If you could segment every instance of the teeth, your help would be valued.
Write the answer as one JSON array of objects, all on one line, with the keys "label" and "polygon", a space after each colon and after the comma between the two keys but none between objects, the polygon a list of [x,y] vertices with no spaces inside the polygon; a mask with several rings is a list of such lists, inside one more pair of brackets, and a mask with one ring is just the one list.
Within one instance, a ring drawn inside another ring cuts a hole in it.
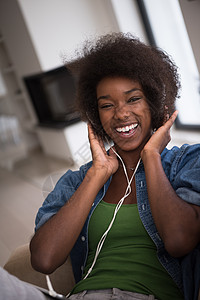
[{"label": "teeth", "polygon": [[121,127],[115,129],[119,132],[127,132],[132,129],[136,128],[138,126],[137,122],[136,124],[133,124],[129,126]]}]

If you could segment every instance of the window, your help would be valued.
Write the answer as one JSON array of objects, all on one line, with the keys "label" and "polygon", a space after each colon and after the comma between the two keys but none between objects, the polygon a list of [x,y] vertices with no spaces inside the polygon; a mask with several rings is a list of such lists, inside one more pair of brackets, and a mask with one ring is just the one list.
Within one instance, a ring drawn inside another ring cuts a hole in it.
[{"label": "window", "polygon": [[179,112],[176,124],[178,128],[200,129],[200,85],[199,74],[188,35],[178,0],[139,0],[137,1],[141,14],[143,18],[150,44],[154,44],[167,52],[172,58],[175,63],[178,67],[182,86],[180,99],[177,100],[177,108]]}]

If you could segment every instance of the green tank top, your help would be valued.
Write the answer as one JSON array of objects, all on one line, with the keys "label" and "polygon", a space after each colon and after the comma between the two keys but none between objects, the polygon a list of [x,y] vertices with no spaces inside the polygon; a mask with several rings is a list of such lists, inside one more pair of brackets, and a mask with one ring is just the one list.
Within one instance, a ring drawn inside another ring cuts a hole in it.
[{"label": "green tank top", "polygon": [[[181,292],[165,269],[160,263],[156,254],[156,247],[146,231],[140,219],[137,207],[137,204],[122,205],[117,215],[113,225],[106,239],[92,271],[88,277],[76,284],[75,288],[73,289],[72,294],[80,292],[84,290],[99,289],[116,288],[142,294],[152,294],[158,299],[166,300],[177,299],[175,300],[183,299]],[[88,236],[89,238],[89,252],[85,268],[83,277],[85,276],[93,261],[97,245],[102,235],[106,230],[112,218],[116,205],[101,201],[95,210],[90,220]]]}]

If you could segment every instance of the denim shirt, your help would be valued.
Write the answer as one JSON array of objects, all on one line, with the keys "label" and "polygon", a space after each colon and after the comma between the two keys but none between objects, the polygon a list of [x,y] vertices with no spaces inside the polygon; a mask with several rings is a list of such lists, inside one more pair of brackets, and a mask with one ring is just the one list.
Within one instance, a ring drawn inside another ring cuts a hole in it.
[{"label": "denim shirt", "polygon": [[[186,144],[179,148],[175,147],[169,150],[165,148],[161,155],[163,168],[167,177],[178,196],[188,203],[195,204],[200,206],[200,144],[192,145],[186,145]],[[157,251],[158,259],[165,268],[179,288],[182,290],[182,277],[179,259],[171,257],[165,249],[164,244],[158,232],[152,217],[147,191],[144,168],[142,161],[141,161],[135,176],[138,209],[141,220],[147,232],[157,247]],[[39,210],[36,219],[36,230],[42,225],[60,209],[64,205],[77,189],[82,182],[87,171],[91,166],[93,162],[89,162],[88,164],[81,166],[79,170],[74,172],[69,170],[60,178],[52,192],[47,197],[42,206]],[[70,254],[75,280],[76,282],[80,281],[87,258],[88,254],[88,231],[89,221],[94,210],[98,204],[103,198],[108,188],[112,178],[110,178],[98,193],[95,199],[89,214],[78,238]]]}]

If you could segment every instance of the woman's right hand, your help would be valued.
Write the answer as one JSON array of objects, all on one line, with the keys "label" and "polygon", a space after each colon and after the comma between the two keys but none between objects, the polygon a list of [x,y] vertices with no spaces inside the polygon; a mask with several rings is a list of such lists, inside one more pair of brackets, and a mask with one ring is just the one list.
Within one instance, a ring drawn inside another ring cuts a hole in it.
[{"label": "woman's right hand", "polygon": [[117,171],[119,165],[116,154],[112,151],[112,149],[109,150],[109,156],[106,150],[103,141],[95,134],[92,128],[91,124],[88,124],[88,135],[92,154],[93,162],[92,168],[99,174],[103,175],[105,179],[107,179],[113,174]]},{"label": "woman's right hand", "polygon": [[[49,274],[65,262],[79,236],[91,209],[93,203],[99,191],[111,175],[117,171],[118,167],[118,161],[114,152],[110,149],[110,155],[108,155],[101,140],[93,132],[91,125],[88,125],[89,138],[93,159],[92,167],[88,170],[83,180],[70,199],[61,207],[57,213],[38,229],[31,241],[30,247],[31,251],[31,261],[33,266],[37,271]],[[63,185],[59,186],[61,190],[60,194],[64,193]],[[56,200],[52,205],[52,206],[56,205]]]}]

